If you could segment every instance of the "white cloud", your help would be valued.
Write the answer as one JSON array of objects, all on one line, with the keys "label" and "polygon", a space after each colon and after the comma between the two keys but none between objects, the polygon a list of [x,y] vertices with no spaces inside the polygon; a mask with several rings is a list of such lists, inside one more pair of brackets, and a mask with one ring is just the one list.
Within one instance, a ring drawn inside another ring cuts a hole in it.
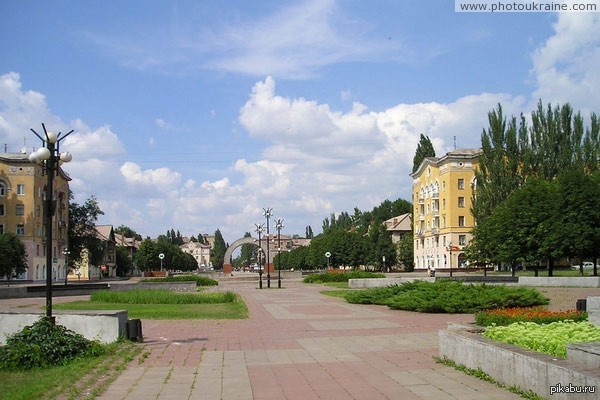
[{"label": "white cloud", "polygon": [[532,100],[535,104],[539,98],[545,103],[549,102],[562,104],[569,102],[577,109],[587,112],[600,110],[600,93],[597,89],[600,85],[600,34],[600,13],[558,13],[558,20],[553,24],[554,34],[545,43],[536,50],[532,56],[533,65],[532,72],[536,80],[537,86]]}]

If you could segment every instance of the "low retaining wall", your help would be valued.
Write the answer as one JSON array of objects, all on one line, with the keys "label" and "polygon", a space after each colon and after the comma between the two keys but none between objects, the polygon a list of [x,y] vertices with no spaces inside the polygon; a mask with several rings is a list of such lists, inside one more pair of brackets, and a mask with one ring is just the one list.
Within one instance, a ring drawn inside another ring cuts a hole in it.
[{"label": "low retaining wall", "polygon": [[588,321],[600,327],[600,296],[588,296],[586,302],[586,311],[588,314]]},{"label": "low retaining wall", "polygon": [[[87,339],[92,340],[97,340],[103,343],[111,343],[116,341],[121,337],[126,337],[126,325],[128,314],[127,310],[107,311],[64,311],[58,310],[53,314],[56,319],[56,323],[62,325],[71,330],[82,335]],[[26,326],[31,325],[41,317],[41,315],[33,313],[0,312],[0,345],[6,344],[6,336],[20,331]]]},{"label": "low retaining wall", "polygon": [[[576,399],[596,400],[600,391],[600,374],[597,369],[569,359],[565,360],[556,358],[552,356],[520,348],[512,345],[490,340],[476,333],[469,332],[463,327],[456,326],[439,332],[439,355],[472,369],[480,369],[497,381],[508,386],[516,386],[525,391],[530,390],[545,398],[560,399]],[[558,384],[568,391],[572,388],[593,388],[594,393],[579,393],[575,394],[556,391]]]},{"label": "low retaining wall", "polygon": [[129,284],[119,284],[111,285],[109,289],[112,291],[145,290],[155,290],[164,289],[177,292],[197,292],[197,286],[195,281],[191,281],[189,282],[158,282],[154,283],[150,282],[142,282]]},{"label": "low retaining wall", "polygon": [[436,278],[432,277],[431,278],[427,277],[421,278],[419,276],[414,278],[369,278],[353,279],[349,279],[348,284],[349,288],[354,289],[358,289],[380,287],[384,287],[392,285],[398,285],[407,282],[412,282],[416,280],[421,280],[425,281],[434,282]]},{"label": "low retaining wall", "polygon": [[600,277],[589,276],[591,277],[519,277],[519,285],[539,287],[600,287]]}]

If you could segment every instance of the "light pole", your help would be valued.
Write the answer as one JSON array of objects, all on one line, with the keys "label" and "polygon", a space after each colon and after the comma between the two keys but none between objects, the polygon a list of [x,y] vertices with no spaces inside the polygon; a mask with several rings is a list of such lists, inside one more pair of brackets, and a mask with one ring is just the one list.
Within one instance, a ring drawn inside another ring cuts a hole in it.
[{"label": "light pole", "polygon": [[255,224],[256,228],[255,231],[258,235],[258,253],[259,275],[259,289],[263,288],[262,280],[261,255],[261,237],[262,233],[264,230],[264,226],[261,222],[261,224]]},{"label": "light pole", "polygon": [[281,243],[280,236],[281,230],[283,227],[283,219],[277,219],[276,223],[276,227],[278,236],[278,288],[281,288],[281,254]]},{"label": "light pole", "polygon": [[52,264],[53,260],[52,253],[52,219],[55,212],[55,203],[53,199],[53,188],[54,174],[58,171],[60,162],[70,162],[73,156],[68,152],[60,154],[59,149],[60,142],[73,132],[72,130],[61,136],[61,132],[57,133],[47,131],[45,126],[42,122],[42,127],[44,131],[43,137],[31,128],[31,130],[42,142],[42,147],[29,155],[29,159],[33,164],[41,163],[43,173],[47,174],[47,180],[45,194],[44,213],[44,217],[46,229],[46,316],[54,323],[54,319],[52,315]]},{"label": "light pole", "polygon": [[265,219],[266,217],[266,223],[267,245],[267,255],[266,259],[267,273],[267,288],[270,288],[270,268],[269,264],[270,256],[269,229],[269,220],[272,215],[272,208],[263,208]]},{"label": "light pole", "polygon": [[65,286],[67,286],[68,276],[68,257],[70,253],[70,252],[66,247],[63,251],[63,255],[65,256]]},{"label": "light pole", "polygon": [[452,276],[452,242],[449,242],[448,247],[450,261],[449,264],[450,269],[450,273],[449,274],[451,278]]}]

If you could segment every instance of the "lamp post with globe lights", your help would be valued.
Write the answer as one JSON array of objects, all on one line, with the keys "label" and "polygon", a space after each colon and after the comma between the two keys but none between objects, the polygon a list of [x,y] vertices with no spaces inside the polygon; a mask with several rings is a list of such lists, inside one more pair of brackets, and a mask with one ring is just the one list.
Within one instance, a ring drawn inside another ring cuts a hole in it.
[{"label": "lamp post with globe lights", "polygon": [[281,234],[281,230],[283,227],[283,219],[277,219],[276,224],[277,233],[278,241],[278,288],[281,288]]},{"label": "lamp post with globe lights", "polygon": [[67,286],[68,276],[68,269],[69,271],[68,262],[68,257],[70,253],[70,252],[67,247],[63,250],[63,254],[65,257],[65,286]]},{"label": "lamp post with globe lights", "polygon": [[42,141],[42,147],[29,155],[29,159],[33,164],[42,164],[42,173],[46,173],[47,181],[45,190],[44,213],[44,218],[46,230],[46,315],[54,324],[54,319],[52,315],[52,264],[53,260],[52,253],[52,221],[55,211],[55,201],[53,198],[53,185],[55,174],[58,171],[60,163],[72,161],[72,156],[69,152],[59,153],[60,142],[73,132],[72,130],[65,134],[47,131],[45,126],[42,122],[43,136],[39,134],[33,129],[30,130]]},{"label": "lamp post with globe lights", "polygon": [[256,228],[255,231],[258,235],[258,250],[257,255],[259,270],[259,289],[263,288],[262,280],[261,253],[261,236],[264,231],[264,224],[260,223],[262,224],[255,224]]},{"label": "lamp post with globe lights", "polygon": [[269,222],[270,218],[272,215],[272,208],[263,208],[265,219],[266,217],[266,224],[267,246],[266,264],[267,268],[267,288],[270,288],[270,266],[269,264],[270,260],[269,247],[270,249],[269,236]]}]

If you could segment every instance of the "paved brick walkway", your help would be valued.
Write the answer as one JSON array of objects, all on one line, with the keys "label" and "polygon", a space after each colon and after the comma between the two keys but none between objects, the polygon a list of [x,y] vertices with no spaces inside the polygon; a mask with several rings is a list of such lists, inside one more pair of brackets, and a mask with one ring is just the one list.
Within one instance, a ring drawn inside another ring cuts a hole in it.
[{"label": "paved brick walkway", "polygon": [[464,322],[473,320],[471,315],[423,314],[389,310],[385,307],[347,304],[344,300],[321,295],[322,286],[285,280],[285,289],[256,289],[256,282],[236,283],[221,282],[219,290],[232,289],[244,296],[250,311],[250,319],[231,321],[143,321],[144,346],[150,355],[141,363],[134,361],[99,399],[104,400],[131,399],[223,399],[227,400],[250,399],[333,399],[462,399],[520,399],[516,395],[434,362],[438,346],[437,331],[446,327],[448,322]]}]

